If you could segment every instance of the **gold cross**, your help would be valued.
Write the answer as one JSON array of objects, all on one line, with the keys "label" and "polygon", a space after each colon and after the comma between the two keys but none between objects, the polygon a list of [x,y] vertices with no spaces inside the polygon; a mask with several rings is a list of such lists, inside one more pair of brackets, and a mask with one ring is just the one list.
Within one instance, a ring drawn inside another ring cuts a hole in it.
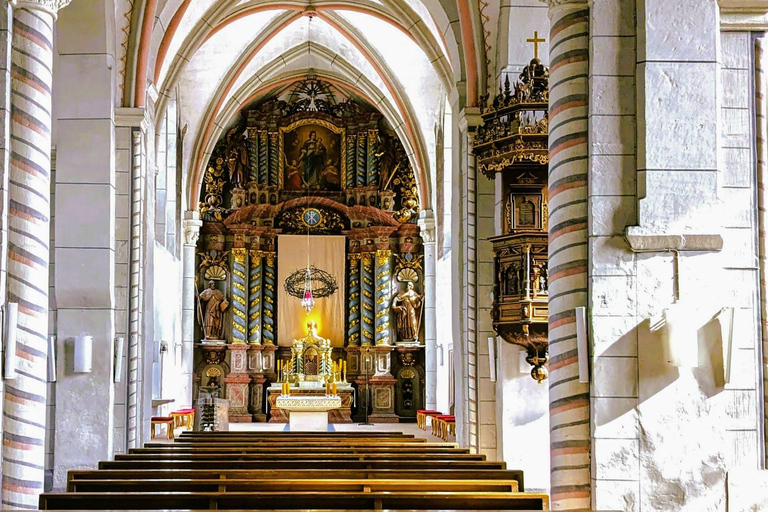
[{"label": "gold cross", "polygon": [[539,43],[547,42],[546,41],[546,39],[540,38],[538,36],[538,31],[534,31],[534,37],[531,39],[527,39],[526,42],[533,43],[534,45],[534,58],[538,58],[538,47]]}]

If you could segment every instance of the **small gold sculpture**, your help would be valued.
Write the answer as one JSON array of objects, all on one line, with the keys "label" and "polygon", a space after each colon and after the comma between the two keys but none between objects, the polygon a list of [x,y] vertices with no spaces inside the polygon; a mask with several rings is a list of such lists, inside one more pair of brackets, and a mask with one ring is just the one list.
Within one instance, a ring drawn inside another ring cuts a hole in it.
[{"label": "small gold sculpture", "polygon": [[396,317],[396,324],[398,339],[400,341],[413,341],[418,340],[420,325],[422,302],[422,296],[415,292],[413,282],[407,282],[407,290],[398,294],[393,300],[392,307]]},{"label": "small gold sculpture", "polygon": [[201,292],[198,297],[201,304],[205,303],[204,314],[202,307],[198,309],[198,314],[203,317],[198,319],[202,324],[205,340],[223,340],[223,312],[228,308],[229,304],[224,294],[216,288],[215,282],[212,279],[209,283],[209,287]]}]

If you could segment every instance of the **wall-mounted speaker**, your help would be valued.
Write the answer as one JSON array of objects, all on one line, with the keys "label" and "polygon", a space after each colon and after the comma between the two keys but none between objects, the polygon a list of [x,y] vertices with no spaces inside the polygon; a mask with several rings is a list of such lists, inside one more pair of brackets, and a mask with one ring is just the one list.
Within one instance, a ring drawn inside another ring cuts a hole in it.
[{"label": "wall-mounted speaker", "polygon": [[16,351],[18,320],[18,303],[8,302],[5,307],[5,350],[4,373],[4,378],[7,380],[16,379],[17,360]]},{"label": "wall-mounted speaker", "polygon": [[48,382],[56,382],[57,378],[56,353],[56,336],[52,335],[48,337],[47,378]]},{"label": "wall-mounted speaker", "polygon": [[124,343],[124,337],[119,337],[115,339],[114,373],[114,377],[113,381],[116,383],[120,383],[122,376],[123,357]]},{"label": "wall-mounted speaker", "polygon": [[577,349],[579,380],[580,383],[589,383],[589,355],[588,344],[587,321],[586,307],[575,307],[576,332],[577,338]]},{"label": "wall-mounted speaker", "polygon": [[74,351],[74,367],[73,371],[76,373],[90,373],[92,370],[93,337],[89,335],[80,335],[75,338]]}]

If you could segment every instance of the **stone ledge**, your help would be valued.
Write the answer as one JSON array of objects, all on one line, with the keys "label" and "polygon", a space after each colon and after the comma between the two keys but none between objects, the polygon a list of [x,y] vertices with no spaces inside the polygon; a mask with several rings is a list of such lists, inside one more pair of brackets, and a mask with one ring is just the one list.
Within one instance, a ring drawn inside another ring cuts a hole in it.
[{"label": "stone ledge", "polygon": [[715,234],[677,234],[673,235],[653,234],[643,232],[641,228],[635,226],[631,226],[626,229],[625,237],[632,251],[637,253],[650,252],[685,251],[718,252],[723,249],[723,239],[721,235]]}]

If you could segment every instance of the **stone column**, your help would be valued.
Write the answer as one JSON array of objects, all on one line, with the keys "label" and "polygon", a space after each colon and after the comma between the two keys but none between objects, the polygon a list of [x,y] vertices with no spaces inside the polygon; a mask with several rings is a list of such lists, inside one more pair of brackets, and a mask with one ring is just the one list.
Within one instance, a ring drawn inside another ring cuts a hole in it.
[{"label": "stone column", "polygon": [[45,458],[45,440],[48,316],[50,213],[50,175],[53,44],[53,28],[56,12],[69,1],[22,1],[17,3],[13,14],[11,103],[8,232],[8,301],[19,303],[17,353],[21,354],[17,377],[6,383],[4,397],[2,497],[4,507],[15,509],[38,508],[38,494],[43,490]]},{"label": "stone column", "polygon": [[182,354],[181,397],[183,402],[180,407],[191,407],[193,402],[194,346],[194,339],[196,315],[196,300],[195,279],[197,267],[196,262],[196,248],[202,222],[197,211],[185,211],[183,225],[184,232],[183,259],[182,304]]},{"label": "stone column", "polygon": [[589,386],[578,382],[578,362],[576,356],[576,338],[575,307],[587,305],[587,218],[589,10],[587,2],[550,0],[549,16],[551,21],[550,42],[550,119],[549,150],[550,154],[549,177],[549,280],[550,422],[551,492],[552,508],[558,510],[590,510],[590,403]]},{"label": "stone column", "polygon": [[230,355],[230,372],[224,379],[226,386],[226,397],[229,401],[229,422],[252,422],[252,416],[248,409],[249,405],[249,386],[251,382],[251,377],[248,373],[248,345],[244,343],[227,345],[227,349]]},{"label": "stone column", "polygon": [[424,250],[424,258],[423,279],[424,293],[423,302],[424,314],[423,318],[425,338],[425,394],[426,401],[425,408],[430,409],[436,409],[437,395],[436,381],[437,377],[437,368],[436,303],[437,299],[436,290],[436,251],[435,222],[432,210],[422,210],[419,219],[420,234]]}]

